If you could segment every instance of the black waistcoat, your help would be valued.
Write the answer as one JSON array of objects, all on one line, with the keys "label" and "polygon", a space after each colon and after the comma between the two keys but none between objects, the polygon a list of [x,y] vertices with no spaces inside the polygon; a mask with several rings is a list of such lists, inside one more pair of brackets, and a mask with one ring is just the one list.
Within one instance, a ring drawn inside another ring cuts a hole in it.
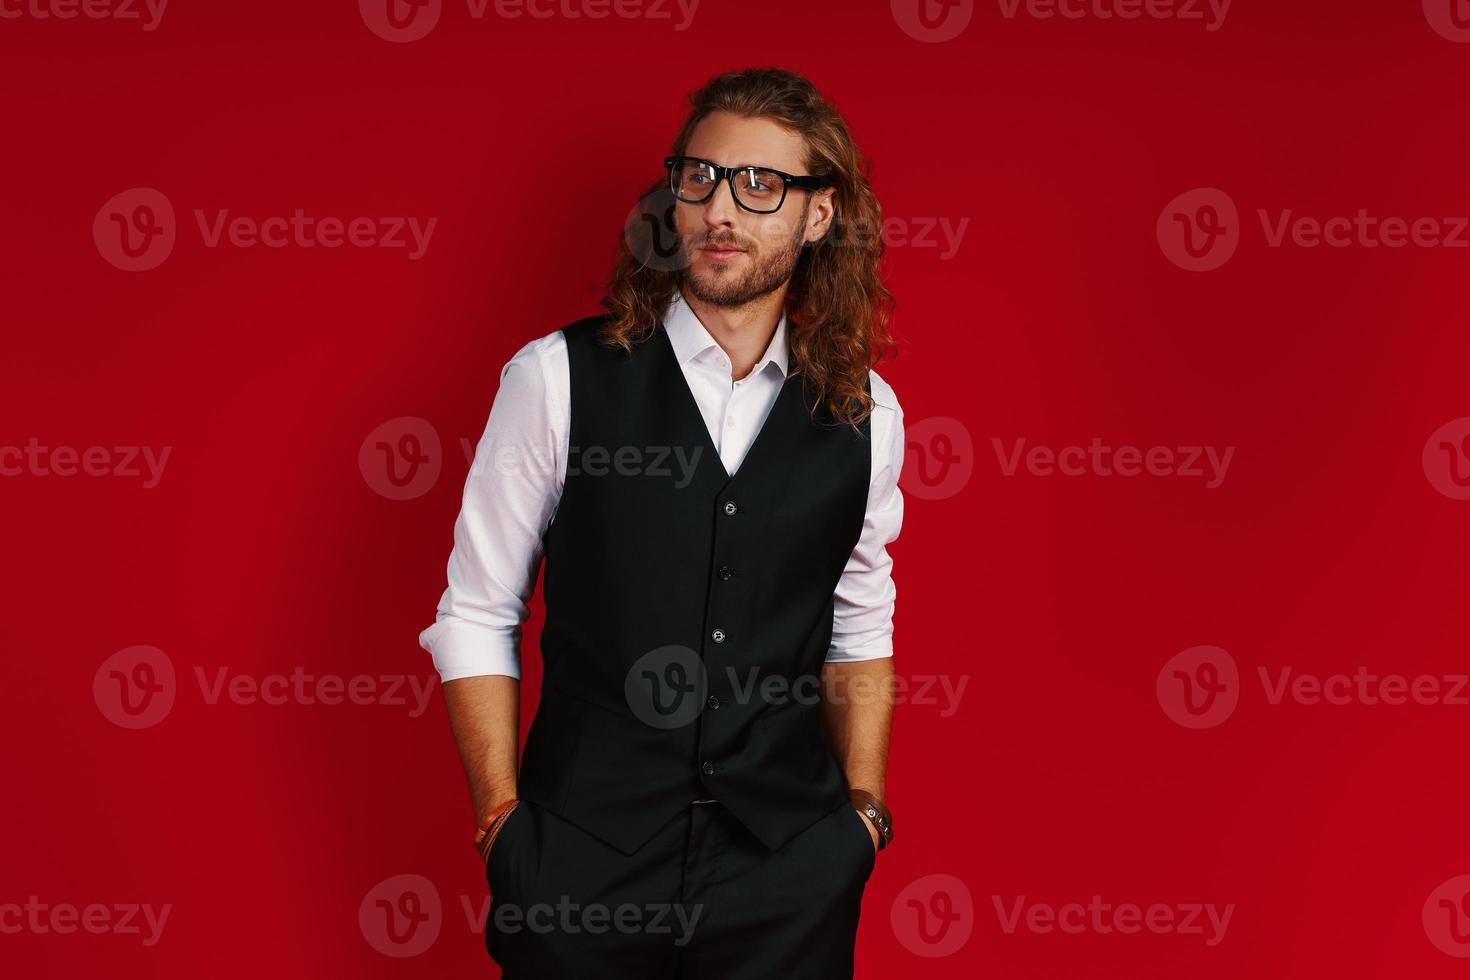
[{"label": "black waistcoat", "polygon": [[565,487],[545,540],[542,698],[525,745],[518,793],[629,854],[697,797],[713,796],[773,851],[847,798],[844,779],[823,738],[818,678],[832,635],[834,590],[863,529],[870,477],[869,426],[836,425],[803,389],[800,376],[788,378],[734,478],[727,476],[662,324],[629,354],[596,342],[602,316],[564,327],[570,366],[570,447]]}]

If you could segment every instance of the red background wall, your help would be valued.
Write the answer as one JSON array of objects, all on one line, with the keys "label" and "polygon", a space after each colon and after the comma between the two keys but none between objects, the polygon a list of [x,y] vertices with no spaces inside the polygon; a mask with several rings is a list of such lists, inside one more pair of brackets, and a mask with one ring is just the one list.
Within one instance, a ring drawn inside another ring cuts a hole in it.
[{"label": "red background wall", "polygon": [[[1465,230],[1457,246],[1273,246],[1259,216],[1432,218],[1446,238],[1470,210],[1463,108],[1470,53],[1445,4],[1236,0],[1218,29],[1175,16],[1051,18],[991,1],[947,9],[952,40],[918,40],[912,3],[702,2],[683,31],[681,17],[507,18],[450,0],[421,40],[385,41],[353,4],[171,2],[151,31],[139,19],[37,16],[42,0],[0,0],[4,109],[0,448],[47,447],[0,477],[5,564],[0,902],[45,906],[36,921],[0,916],[0,969],[14,977],[493,976],[470,916],[485,898],[464,785],[436,687],[421,715],[390,688],[435,676],[414,635],[433,619],[470,444],[483,428],[500,367],[523,342],[592,312],[622,218],[668,148],[686,92],[720,69],[774,63],[808,73],[849,116],[888,214],[901,358],[884,367],[911,425],[907,517],[896,555],[898,665],[917,695],[965,685],[957,703],[915,695],[900,709],[891,763],[897,844],[880,858],[866,897],[859,977],[1460,977],[1470,950],[1465,760],[1466,584],[1470,449]],[[193,214],[287,218],[298,208],[311,217],[438,220],[427,248],[208,245]],[[1004,467],[1018,440],[1054,451],[1098,441],[1112,447],[1234,447],[1224,480]],[[1164,926],[1132,932],[1005,927],[1021,897],[1039,915],[1072,902],[1232,909],[1222,937]],[[1376,704],[1355,686],[1340,705],[1269,694],[1284,670],[1320,680],[1360,670],[1439,683],[1440,696]],[[175,247],[150,271],[124,271],[110,214],[134,215],[136,187],[158,190],[174,210]],[[369,434],[422,418],[441,446],[410,499],[389,499]],[[409,952],[384,940],[376,899],[404,873],[425,878],[443,908]],[[297,672],[369,685],[363,704],[209,696],[218,677],[247,684]],[[1207,222],[1192,189],[1218,188],[1231,202],[1213,272],[1180,268],[1182,221]],[[150,646],[159,718],[123,728],[113,655]],[[1202,645],[1223,682],[1221,709],[1192,727],[1171,657]],[[171,453],[157,485],[126,473],[127,446]],[[170,911],[157,943],[127,929],[132,902]],[[105,475],[60,475],[89,446]],[[57,931],[89,905],[95,930]],[[531,679],[539,613],[526,632]]]}]

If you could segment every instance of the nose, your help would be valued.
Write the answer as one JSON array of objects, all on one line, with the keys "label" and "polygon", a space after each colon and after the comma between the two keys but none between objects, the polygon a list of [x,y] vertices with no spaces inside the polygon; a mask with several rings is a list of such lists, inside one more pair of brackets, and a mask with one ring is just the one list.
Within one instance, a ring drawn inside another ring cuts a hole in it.
[{"label": "nose", "polygon": [[703,205],[704,211],[703,219],[710,228],[733,226],[738,206],[734,200],[731,187],[728,180],[720,180],[711,196]]}]

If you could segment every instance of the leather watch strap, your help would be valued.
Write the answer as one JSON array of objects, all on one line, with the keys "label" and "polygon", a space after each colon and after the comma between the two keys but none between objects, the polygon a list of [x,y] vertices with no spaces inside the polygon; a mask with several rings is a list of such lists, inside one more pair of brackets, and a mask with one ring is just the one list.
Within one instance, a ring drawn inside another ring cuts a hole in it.
[{"label": "leather watch strap", "polygon": [[879,850],[884,849],[892,840],[893,834],[891,813],[880,799],[868,791],[857,789],[849,789],[849,799],[858,809],[860,813],[872,823],[879,833]]}]

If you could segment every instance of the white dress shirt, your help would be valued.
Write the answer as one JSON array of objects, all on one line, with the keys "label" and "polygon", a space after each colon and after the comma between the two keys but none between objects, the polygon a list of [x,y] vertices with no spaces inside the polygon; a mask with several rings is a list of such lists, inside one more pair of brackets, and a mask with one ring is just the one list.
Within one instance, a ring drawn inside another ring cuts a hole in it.
[{"label": "white dress shirt", "polygon": [[[430,653],[442,682],[475,675],[520,676],[519,643],[543,553],[543,536],[555,516],[565,479],[569,446],[570,371],[565,339],[560,329],[528,343],[503,367],[497,392],[466,483],[448,566],[448,586],[438,604],[436,622],[418,635],[421,646]],[[835,590],[833,634],[827,662],[854,661],[890,656],[895,590],[886,545],[898,536],[904,504],[898,482],[904,454],[902,412],[890,386],[870,370],[870,388],[875,405],[870,419],[871,479],[863,531]],[[746,377],[734,381],[728,358],[677,290],[663,321],[677,359],[727,473],[734,476],[782,389],[788,367],[787,318],[783,315],[763,357]]]}]

